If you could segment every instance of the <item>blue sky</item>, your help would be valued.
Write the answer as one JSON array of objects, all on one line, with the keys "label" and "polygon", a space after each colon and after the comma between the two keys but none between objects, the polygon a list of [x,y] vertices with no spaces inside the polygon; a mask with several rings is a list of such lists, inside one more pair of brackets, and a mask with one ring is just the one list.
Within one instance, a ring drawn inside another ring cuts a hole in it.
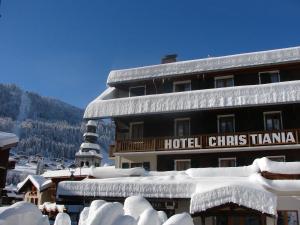
[{"label": "blue sky", "polygon": [[110,70],[155,64],[159,63],[162,56],[166,54],[175,53],[179,54],[179,60],[185,60],[212,56],[216,56],[253,51],[296,46],[300,46],[300,0],[274,0],[270,1],[258,0],[247,1],[187,0],[109,0],[105,1],[97,0],[3,0],[0,9],[0,79],[0,83],[14,83],[27,90],[36,92],[42,95],[57,98],[69,103],[83,108],[105,89],[107,76]]}]

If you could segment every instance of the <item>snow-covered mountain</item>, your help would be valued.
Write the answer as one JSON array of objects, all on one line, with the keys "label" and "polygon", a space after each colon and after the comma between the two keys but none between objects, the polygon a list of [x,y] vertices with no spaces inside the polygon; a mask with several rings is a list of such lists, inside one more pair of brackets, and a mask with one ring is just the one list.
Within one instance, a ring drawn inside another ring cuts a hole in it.
[{"label": "snow-covered mountain", "polygon": [[[82,120],[83,113],[83,109],[72,106],[59,100],[41,96],[35,93],[24,91],[15,85],[8,85],[0,84],[0,131],[15,132],[19,136],[20,140],[18,146],[11,151],[19,155],[32,156],[38,154],[51,160],[64,159],[71,160],[75,158],[75,154],[83,140],[84,124]],[[99,134],[99,143],[103,149],[102,153],[105,157],[103,161],[107,162],[107,154],[108,146],[112,141],[114,136],[112,124],[110,121],[99,122],[98,130]]]}]

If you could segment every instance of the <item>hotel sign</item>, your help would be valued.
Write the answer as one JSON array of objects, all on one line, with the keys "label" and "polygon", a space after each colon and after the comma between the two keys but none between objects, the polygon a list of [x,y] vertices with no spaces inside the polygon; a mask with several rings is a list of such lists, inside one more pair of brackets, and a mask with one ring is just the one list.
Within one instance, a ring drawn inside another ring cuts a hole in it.
[{"label": "hotel sign", "polygon": [[279,132],[274,132],[256,133],[240,134],[220,135],[202,136],[196,137],[186,138],[164,139],[164,149],[190,149],[213,148],[219,148],[224,147],[222,148],[239,147],[246,147],[274,145],[295,144],[297,143],[296,136],[296,131],[283,131]]}]

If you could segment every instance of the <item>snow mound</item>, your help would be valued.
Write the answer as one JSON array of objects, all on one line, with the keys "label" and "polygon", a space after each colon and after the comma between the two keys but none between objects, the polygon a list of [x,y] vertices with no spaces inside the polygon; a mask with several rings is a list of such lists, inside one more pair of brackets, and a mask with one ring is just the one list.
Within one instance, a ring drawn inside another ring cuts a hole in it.
[{"label": "snow mound", "polygon": [[87,221],[86,225],[117,225],[113,223],[117,218],[124,215],[124,212],[122,204],[115,202],[113,203],[106,203],[104,204],[93,213],[91,218],[89,217]]},{"label": "snow mound", "polygon": [[135,218],[136,219],[138,219],[141,214],[146,210],[149,209],[153,209],[153,207],[151,205],[144,197],[140,196],[132,196],[127,198],[126,197],[124,204],[124,209],[125,215],[129,215]]},{"label": "snow mound", "polygon": [[300,162],[276,162],[269,159],[265,157],[258,159],[255,160],[253,164],[257,164],[261,172],[266,172],[282,174],[300,174]]},{"label": "snow mound", "polygon": [[137,176],[141,176],[145,175],[145,171],[143,168],[135,167],[137,168],[124,169],[120,169],[116,168],[113,166],[108,166],[106,167],[97,167],[91,168],[90,172],[90,176],[92,176],[99,179],[102,178],[107,178],[122,177]]},{"label": "snow mound", "polygon": [[88,218],[92,218],[93,215],[97,210],[98,209],[107,202],[103,200],[95,200],[93,201],[92,201],[91,205],[90,205],[88,214]]},{"label": "snow mound", "polygon": [[163,211],[158,211],[157,213],[159,218],[160,218],[161,223],[163,223],[167,221],[168,219],[167,214]]},{"label": "snow mound", "polygon": [[71,225],[71,220],[68,214],[64,213],[58,213],[55,219],[55,221],[54,225]]},{"label": "snow mound", "polygon": [[165,223],[162,224],[165,225],[194,225],[192,217],[187,213],[180,213],[182,214],[178,214],[174,215],[168,219]]},{"label": "snow mound", "polygon": [[79,225],[85,225],[86,223],[86,221],[89,215],[89,211],[90,207],[84,207],[84,208],[80,214],[80,218],[78,224]]},{"label": "snow mound", "polygon": [[138,221],[138,225],[161,225],[161,221],[156,210],[152,209],[146,209],[140,216]]},{"label": "snow mound", "polygon": [[30,203],[24,202],[19,202],[7,207],[1,207],[0,210],[0,224],[3,225],[49,225],[49,222],[47,217],[43,216],[39,209],[34,205]]},{"label": "snow mound", "polygon": [[251,186],[241,185],[236,185],[232,184],[219,187],[211,188],[208,190],[200,190],[192,195],[191,199],[190,208],[190,213],[201,212],[214,207],[222,205],[228,203],[233,203],[247,207],[267,214],[276,215],[277,198],[276,195],[261,188],[261,189],[252,188]]},{"label": "snow mound", "polygon": [[125,215],[117,217],[115,221],[114,220],[114,225],[137,225],[137,221],[132,217],[127,215]]},{"label": "snow mound", "polygon": [[213,168],[192,168],[185,171],[187,175],[188,175],[193,178],[202,177],[247,177],[254,173],[258,173],[259,169],[256,165],[252,165],[248,166],[239,167]]}]

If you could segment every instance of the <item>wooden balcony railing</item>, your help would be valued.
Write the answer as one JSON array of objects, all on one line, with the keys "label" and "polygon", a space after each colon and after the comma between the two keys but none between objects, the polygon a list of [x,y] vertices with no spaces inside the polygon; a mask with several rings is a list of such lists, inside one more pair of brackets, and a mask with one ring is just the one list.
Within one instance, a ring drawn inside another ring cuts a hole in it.
[{"label": "wooden balcony railing", "polygon": [[116,140],[114,145],[110,145],[110,157],[113,157],[114,153],[160,151],[185,150],[213,149],[218,148],[226,148],[249,147],[279,145],[286,145],[299,144],[298,136],[300,130],[296,129],[288,129],[290,130],[270,131],[244,132],[240,132],[221,134],[216,134],[198,135],[186,137],[168,137],[146,138],[135,140]]}]

